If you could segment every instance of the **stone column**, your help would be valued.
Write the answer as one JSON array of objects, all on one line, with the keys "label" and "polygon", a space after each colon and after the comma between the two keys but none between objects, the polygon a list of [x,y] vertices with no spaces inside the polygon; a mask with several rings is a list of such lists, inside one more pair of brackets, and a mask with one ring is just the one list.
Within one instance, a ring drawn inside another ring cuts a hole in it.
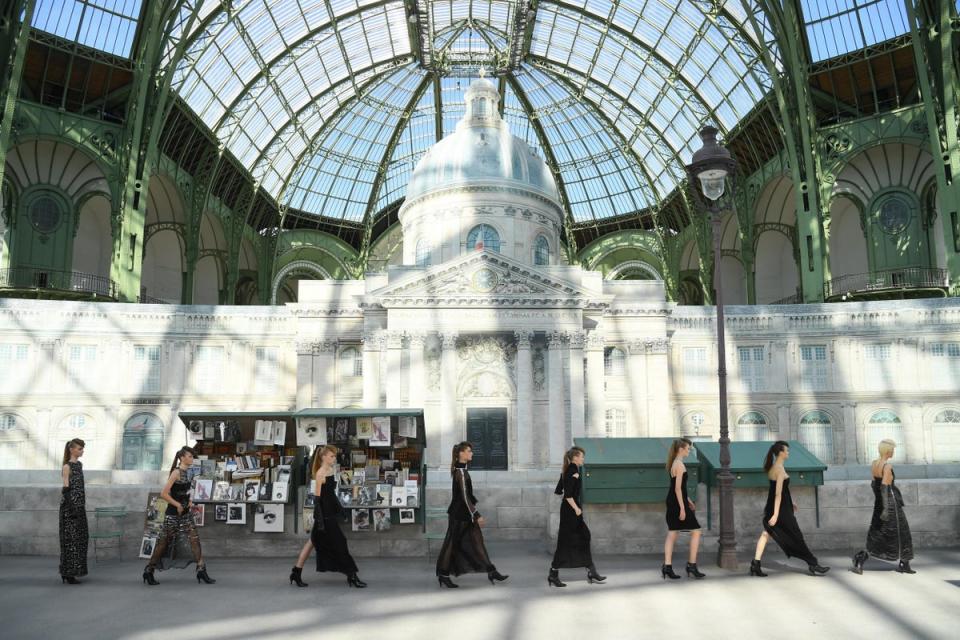
[{"label": "stone column", "polygon": [[562,357],[565,335],[557,330],[547,334],[548,361],[547,366],[547,379],[549,404],[547,434],[547,448],[546,465],[561,465],[563,453],[568,446],[566,431],[566,425],[564,399],[563,368]]},{"label": "stone column", "polygon": [[842,409],[842,415],[845,438],[844,437],[845,453],[844,464],[857,464],[863,456],[860,441],[858,425],[856,423],[856,403],[845,403],[841,405]]},{"label": "stone column", "polygon": [[781,404],[777,406],[777,422],[778,434],[775,439],[792,440],[797,440],[799,437],[798,428],[791,424],[790,418],[789,405]]},{"label": "stone column", "polygon": [[595,330],[588,333],[586,345],[587,372],[586,377],[587,399],[588,403],[587,408],[586,433],[588,437],[602,437],[605,432],[606,409],[605,396],[604,337],[599,331]]},{"label": "stone column", "polygon": [[680,432],[672,417],[669,402],[671,395],[669,368],[668,362],[670,345],[666,338],[647,339],[644,343],[646,353],[644,371],[646,394],[647,421],[644,435],[652,437],[677,437]]},{"label": "stone column", "polygon": [[314,398],[314,406],[320,408],[331,408],[335,407],[336,385],[336,372],[335,361],[337,342],[331,339],[318,340],[314,345],[315,349],[313,386]]},{"label": "stone column", "polygon": [[372,408],[380,406],[380,349],[381,341],[379,333],[371,333],[363,336],[363,407]]},{"label": "stone column", "polygon": [[456,413],[457,403],[457,364],[456,343],[458,335],[454,332],[444,332],[440,334],[441,346],[441,425],[440,424],[442,460],[447,459],[451,450],[458,438],[457,417]]},{"label": "stone column", "polygon": [[408,406],[415,408],[424,408],[425,398],[426,383],[424,358],[425,334],[421,333],[411,333],[409,341],[410,349],[408,379],[409,388],[408,397]]},{"label": "stone column", "polygon": [[389,331],[386,336],[387,355],[386,380],[386,406],[390,408],[399,408],[401,404],[402,388],[402,362],[403,334],[399,331]]},{"label": "stone column", "polygon": [[630,394],[630,405],[631,409],[628,421],[626,437],[646,437],[651,435],[649,420],[647,400],[647,380],[645,363],[646,355],[646,343],[642,340],[635,340],[628,345],[627,366],[627,383]]},{"label": "stone column", "polygon": [[532,354],[531,341],[534,333],[525,330],[514,332],[517,344],[517,364],[516,368],[517,386],[517,419],[516,426],[517,454],[515,458],[515,464],[517,468],[532,468],[535,464],[533,442],[533,414],[532,410],[533,382]]},{"label": "stone column", "polygon": [[297,360],[296,381],[297,381],[296,392],[296,409],[301,409],[310,407],[313,396],[313,343],[308,341],[298,341],[296,344]]},{"label": "stone column", "polygon": [[913,464],[924,464],[928,463],[930,458],[924,447],[923,426],[923,406],[921,402],[910,402],[908,405],[906,418],[904,426],[907,462]]},{"label": "stone column", "polygon": [[584,382],[584,347],[586,335],[584,331],[574,331],[569,334],[569,386],[571,435],[573,439],[586,436],[584,420],[585,416],[584,397],[585,393]]}]

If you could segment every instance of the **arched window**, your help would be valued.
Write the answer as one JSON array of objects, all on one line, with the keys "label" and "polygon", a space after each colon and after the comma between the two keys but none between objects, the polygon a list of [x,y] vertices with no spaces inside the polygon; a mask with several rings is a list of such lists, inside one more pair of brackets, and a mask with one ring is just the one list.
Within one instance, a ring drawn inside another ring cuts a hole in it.
[{"label": "arched window", "polygon": [[756,411],[750,411],[741,415],[737,422],[736,433],[736,439],[739,441],[769,441],[773,439],[771,430],[764,415]]},{"label": "arched window", "polygon": [[834,434],[830,416],[823,411],[815,410],[806,413],[801,417],[799,425],[799,442],[808,449],[822,461],[828,464],[834,463]]},{"label": "arched window", "polygon": [[415,258],[416,266],[423,268],[428,267],[432,265],[432,255],[430,245],[428,241],[422,238],[417,241],[415,253]]},{"label": "arched window", "polygon": [[701,411],[693,411],[682,417],[681,424],[681,435],[695,441],[710,441],[714,439],[710,434],[706,426],[706,415]]},{"label": "arched window", "polygon": [[345,377],[358,377],[362,375],[362,356],[360,350],[354,347],[347,347],[340,352],[340,367],[341,375]]},{"label": "arched window", "polygon": [[480,98],[475,100],[474,101],[474,117],[487,117],[487,100],[484,98]]},{"label": "arched window", "polygon": [[83,431],[87,425],[87,417],[83,414],[73,414],[64,422],[64,426],[68,429],[75,432]]},{"label": "arched window", "polygon": [[960,462],[960,411],[949,409],[937,414],[934,420],[933,429],[933,461],[938,463],[945,462]]},{"label": "arched window", "polygon": [[481,250],[485,249],[500,253],[500,238],[498,232],[491,225],[481,224],[476,226],[468,233],[467,240],[467,250]]},{"label": "arched window", "polygon": [[897,442],[893,462],[906,462],[905,430],[900,418],[891,410],[881,410],[872,414],[868,421],[864,440],[866,460],[873,460],[879,456],[878,449],[879,442],[884,439],[891,439]]},{"label": "arched window", "polygon": [[606,437],[624,437],[626,430],[626,412],[622,409],[607,409],[605,417],[605,431]]},{"label": "arched window", "polygon": [[17,420],[17,416],[13,414],[3,414],[0,418],[0,432],[8,432],[13,430],[17,428],[18,424]]},{"label": "arched window", "polygon": [[623,376],[625,373],[625,354],[622,349],[615,347],[605,349],[604,358],[605,376]]},{"label": "arched window", "polygon": [[535,240],[534,245],[534,264],[538,266],[548,266],[550,263],[549,243],[547,239],[544,235],[538,235]]},{"label": "arched window", "polygon": [[157,470],[161,469],[164,435],[164,426],[162,421],[152,413],[143,412],[132,415],[125,424],[123,435],[122,468],[126,470]]}]

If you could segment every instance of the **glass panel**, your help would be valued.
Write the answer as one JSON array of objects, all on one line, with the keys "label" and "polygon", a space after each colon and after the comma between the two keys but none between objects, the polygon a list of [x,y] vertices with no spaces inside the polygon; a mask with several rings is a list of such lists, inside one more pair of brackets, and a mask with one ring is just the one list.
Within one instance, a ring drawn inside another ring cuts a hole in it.
[{"label": "glass panel", "polygon": [[142,0],[37,0],[34,12],[32,27],[55,35],[76,43],[122,57],[130,57],[141,9]]},{"label": "glass panel", "polygon": [[909,25],[903,0],[801,0],[800,4],[805,25],[811,61],[816,62],[865,48],[909,32]]}]

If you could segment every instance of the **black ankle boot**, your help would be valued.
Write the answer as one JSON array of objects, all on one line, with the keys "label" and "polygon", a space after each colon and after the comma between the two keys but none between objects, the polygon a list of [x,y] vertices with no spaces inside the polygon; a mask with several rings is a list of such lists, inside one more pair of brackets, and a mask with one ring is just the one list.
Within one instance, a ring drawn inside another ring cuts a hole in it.
[{"label": "black ankle boot", "polygon": [[202,580],[202,582],[208,584],[212,584],[217,581],[211,578],[210,578],[207,572],[206,565],[198,568],[196,575],[199,584]]},{"label": "black ankle boot", "polygon": [[666,579],[668,577],[671,579],[680,579],[680,576],[674,573],[672,565],[668,564],[664,564],[661,568],[661,574],[663,579]]},{"label": "black ankle boot", "polygon": [[302,581],[302,568],[294,566],[291,571],[289,579],[291,584],[295,583],[299,587],[306,587],[309,585]]},{"label": "black ankle boot", "polygon": [[488,579],[491,583],[500,582],[507,580],[509,576],[500,574],[495,568],[487,572]]},{"label": "black ankle boot", "polygon": [[603,583],[606,579],[606,577],[599,574],[596,569],[594,565],[591,564],[587,569],[587,579],[590,584],[595,583]]},{"label": "black ankle boot", "polygon": [[908,574],[914,574],[917,572],[912,569],[908,560],[901,560],[897,568],[897,572]]},{"label": "black ankle boot", "polygon": [[555,587],[567,587],[566,583],[562,582],[559,577],[559,573],[558,569],[551,568],[549,572],[548,579],[548,585]]},{"label": "black ankle boot", "polygon": [[808,571],[811,576],[821,575],[827,573],[830,568],[816,564],[809,564],[808,567]]},{"label": "black ankle boot", "polygon": [[696,563],[686,563],[686,571],[687,577],[692,577],[696,579],[701,579],[707,576],[701,572],[700,572],[698,568]]},{"label": "black ankle boot", "polygon": [[764,573],[761,568],[761,560],[752,560],[750,567],[749,575],[753,576],[762,577],[767,577],[768,574]]},{"label": "black ankle boot", "polygon": [[65,583],[73,585],[77,584],[81,584],[81,582],[74,577],[72,576],[61,576],[62,580],[62,583]]},{"label": "black ankle boot", "polygon": [[147,568],[143,573],[143,582],[151,586],[159,585],[159,582],[155,579],[154,574],[154,570],[151,568]]},{"label": "black ankle boot", "polygon": [[366,583],[359,579],[357,573],[351,573],[347,578],[348,584],[350,587],[363,588],[367,587],[367,583]]},{"label": "black ankle boot", "polygon": [[449,576],[442,575],[438,575],[438,581],[441,586],[449,588],[457,588],[460,586],[454,583],[453,583]]},{"label": "black ankle boot", "polygon": [[863,571],[863,567],[865,562],[868,558],[868,553],[862,550],[853,555],[853,564],[852,571],[858,575],[862,575]]}]

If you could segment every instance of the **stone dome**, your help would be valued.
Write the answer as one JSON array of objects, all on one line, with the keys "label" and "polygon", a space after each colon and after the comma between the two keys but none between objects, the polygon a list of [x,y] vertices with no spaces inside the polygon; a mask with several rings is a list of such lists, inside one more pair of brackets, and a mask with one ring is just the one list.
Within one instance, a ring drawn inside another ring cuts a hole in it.
[{"label": "stone dome", "polygon": [[408,184],[405,204],[409,204],[427,194],[479,184],[531,191],[549,199],[560,207],[559,193],[552,174],[547,165],[523,140],[511,135],[508,124],[499,117],[499,94],[493,83],[483,77],[474,81],[466,92],[466,112],[453,133],[432,147],[419,161]]}]

